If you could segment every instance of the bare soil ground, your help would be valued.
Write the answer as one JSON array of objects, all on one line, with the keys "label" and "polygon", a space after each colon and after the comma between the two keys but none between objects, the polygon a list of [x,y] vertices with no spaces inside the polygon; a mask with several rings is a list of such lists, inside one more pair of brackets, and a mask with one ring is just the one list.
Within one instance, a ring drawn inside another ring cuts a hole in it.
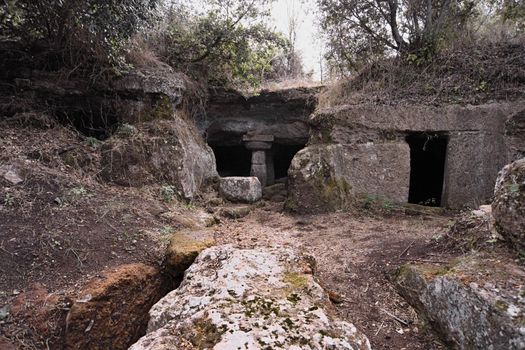
[{"label": "bare soil ground", "polygon": [[[13,315],[4,316],[2,308],[23,296],[48,299],[48,293],[61,300],[79,290],[85,282],[105,269],[133,262],[159,263],[171,233],[180,228],[191,226],[201,209],[167,199],[160,186],[137,189],[115,186],[99,181],[97,175],[99,168],[96,142],[82,137],[65,128],[29,118],[29,122],[0,125],[0,166],[15,165],[23,181],[15,185],[0,177],[0,348],[6,348],[4,336],[21,349],[60,348],[60,331],[53,319],[43,318],[45,333]],[[341,317],[353,323],[369,337],[374,349],[439,349],[443,348],[428,331],[419,327],[416,313],[395,291],[389,280],[391,273],[401,264],[415,260],[440,260],[426,253],[429,242],[448,231],[451,221],[449,216],[422,215],[410,216],[399,214],[380,215],[371,211],[338,213],[308,216],[295,216],[282,212],[282,203],[262,203],[243,219],[224,219],[214,227],[219,243],[233,243],[247,247],[263,245],[289,246],[315,258],[320,281],[328,289]],[[58,303],[60,310],[62,318],[67,306]]]},{"label": "bare soil ground", "polygon": [[[110,185],[98,180],[98,143],[54,123],[43,116],[28,116],[27,120],[22,120],[0,123],[0,167],[11,166],[23,182],[13,184],[0,175],[0,349],[4,348],[2,337],[8,337],[21,349],[35,349],[58,348],[61,340],[60,320],[50,319],[45,315],[39,321],[47,324],[39,330],[25,318],[26,312],[16,317],[3,306],[25,300],[46,300],[47,292],[59,297],[58,307],[67,310],[69,296],[75,294],[91,278],[98,275],[105,269],[136,262],[158,265],[162,261],[169,236],[184,225],[183,219],[190,208],[166,196],[161,186],[137,189]],[[29,314],[36,310],[24,307]]]},{"label": "bare soil ground", "polygon": [[263,246],[277,246],[294,248],[307,255],[313,256],[317,264],[317,276],[328,291],[341,317],[354,324],[369,337],[374,349],[400,349],[408,350],[423,349],[428,350],[444,348],[428,330],[420,328],[416,313],[397,293],[389,280],[398,266],[411,261],[431,261],[440,264],[439,258],[427,254],[426,249],[431,241],[447,232],[450,226],[451,218],[446,216],[407,216],[399,214],[386,216],[369,213],[340,213],[306,216],[293,216],[280,212],[280,205],[268,203],[265,207],[257,209],[248,216],[236,221],[224,222],[216,227],[216,235],[221,243],[234,243],[244,247]]}]

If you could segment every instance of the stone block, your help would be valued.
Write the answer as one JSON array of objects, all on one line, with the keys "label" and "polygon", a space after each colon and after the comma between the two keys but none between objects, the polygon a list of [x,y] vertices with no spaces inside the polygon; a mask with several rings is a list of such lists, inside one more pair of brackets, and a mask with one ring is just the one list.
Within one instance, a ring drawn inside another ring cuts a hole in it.
[{"label": "stone block", "polygon": [[252,203],[262,199],[262,187],[260,181],[255,177],[224,177],[219,179],[219,191],[221,196],[228,200],[235,202],[241,202]]}]

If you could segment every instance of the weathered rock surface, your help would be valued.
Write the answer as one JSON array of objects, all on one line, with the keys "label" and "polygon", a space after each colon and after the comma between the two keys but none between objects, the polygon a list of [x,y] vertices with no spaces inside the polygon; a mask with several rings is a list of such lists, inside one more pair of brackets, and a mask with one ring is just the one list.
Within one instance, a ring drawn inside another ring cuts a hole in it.
[{"label": "weathered rock surface", "polygon": [[151,309],[148,333],[129,349],[136,350],[147,349],[154,350],[183,349],[302,349],[370,349],[369,340],[351,324],[339,320],[335,317],[325,292],[315,281],[310,268],[291,251],[276,248],[242,249],[228,245],[210,248],[201,253],[194,264],[187,270],[184,280],[180,287],[167,295]]},{"label": "weathered rock surface", "polygon": [[201,251],[215,244],[212,232],[204,230],[188,230],[186,231],[180,231],[172,235],[166,252],[165,263],[168,272],[172,275],[174,279],[179,281],[183,278],[184,273],[191,265],[195,260]]},{"label": "weathered rock surface", "polygon": [[503,237],[497,231],[494,224],[491,205],[482,205],[476,210],[464,212],[455,222],[450,228],[448,233],[440,237],[434,241],[435,246],[439,251],[452,252],[463,254],[467,254],[473,251],[492,251],[496,245],[503,245]]},{"label": "weathered rock surface", "polygon": [[505,134],[508,138],[508,142],[510,147],[511,153],[511,160],[516,160],[525,157],[525,109],[518,112],[513,115],[506,121],[505,126]]},{"label": "weathered rock surface", "polygon": [[170,120],[158,120],[153,122],[138,124],[134,127],[122,127],[114,136],[104,143],[102,151],[103,178],[114,183],[125,186],[139,186],[151,184],[171,185],[175,187],[178,195],[183,198],[192,199],[207,181],[217,176],[215,165],[215,158],[211,149],[207,146],[191,124],[180,118],[174,118]]},{"label": "weathered rock surface", "polygon": [[264,187],[263,190],[263,198],[266,200],[277,202],[281,202],[285,200],[287,195],[286,183],[277,183],[272,185]]},{"label": "weathered rock surface", "polygon": [[169,66],[165,66],[161,69],[151,70],[134,70],[123,76],[111,82],[111,86],[114,90],[127,95],[135,94],[140,95],[150,94],[155,95],[164,95],[175,105],[179,105],[182,101],[182,97],[186,90],[186,86],[185,79],[181,73],[176,73]]},{"label": "weathered rock surface", "polygon": [[195,230],[202,229],[213,226],[217,223],[215,217],[211,214],[200,208],[191,209],[178,207],[173,207],[175,208],[170,208],[170,210],[166,212],[162,212],[159,216],[172,222],[174,226],[179,226],[181,225],[186,228]]},{"label": "weathered rock surface", "polygon": [[227,206],[221,207],[217,210],[217,214],[222,217],[233,219],[238,219],[247,216],[252,211],[253,207],[249,205],[229,205]]},{"label": "weathered rock surface", "polygon": [[147,310],[165,294],[163,280],[157,268],[141,264],[131,264],[122,266],[112,271],[105,273],[102,278],[95,278],[86,286],[72,306],[66,320],[65,349],[126,349],[145,332],[148,320]]},{"label": "weathered rock surface", "polygon": [[180,106],[183,98],[187,91],[187,80],[182,74],[174,72],[169,66],[152,69],[133,70],[118,78],[107,82],[103,80],[93,83],[87,80],[70,77],[70,79],[62,79],[54,72],[32,71],[24,86],[20,86],[17,90],[21,97],[30,98],[36,105],[43,104],[54,106],[57,116],[66,116],[76,126],[83,131],[103,133],[103,129],[115,123],[137,123],[172,117]]},{"label": "weathered rock surface", "polygon": [[[35,283],[15,298],[10,305],[4,307],[2,311],[7,311],[7,315],[12,315],[16,318],[22,320],[29,327],[36,332],[44,339],[51,339],[59,335],[62,328],[65,322],[66,312],[64,310],[68,305],[68,301],[54,293],[49,293],[47,289],[40,283]],[[4,348],[0,341],[0,350]]]},{"label": "weathered rock surface", "polygon": [[500,173],[496,183],[495,189],[494,200],[492,205],[496,228],[505,239],[519,250],[525,249],[525,157],[512,163],[504,167]]},{"label": "weathered rock surface", "polygon": [[317,102],[316,96],[320,89],[314,88],[295,88],[278,91],[262,91],[259,95],[246,98],[238,92],[231,90],[218,89],[210,91],[210,100],[207,107],[207,124],[200,126],[207,131],[209,144],[226,146],[239,144],[243,135],[249,132],[274,136],[276,143],[304,145],[307,141],[309,136],[308,132],[307,119],[314,109]]},{"label": "weathered rock surface", "polygon": [[310,146],[298,152],[292,161],[289,171],[289,185],[287,207],[291,210],[302,212],[309,212],[330,211],[344,209],[353,201],[356,196],[379,196],[395,202],[406,202],[408,198],[408,189],[410,162],[410,151],[407,143],[370,143],[348,146],[329,144],[323,144]]},{"label": "weathered rock surface", "polygon": [[314,146],[308,147],[298,152],[293,159],[288,173],[289,179],[288,198],[286,204],[288,210],[301,212],[321,212],[347,208],[350,202],[350,187],[343,177],[339,170],[343,163],[341,146],[335,145],[330,145],[326,146]]},{"label": "weathered rock surface", "polygon": [[[422,135],[446,137],[447,140],[443,191],[441,204],[446,207],[455,208],[477,205],[490,199],[493,193],[493,185],[499,171],[523,146],[520,115],[511,116],[523,109],[524,103],[521,101],[513,103],[494,103],[476,106],[447,105],[438,107],[425,105],[380,105],[368,103],[325,108],[315,112],[308,121],[311,128],[309,146],[340,146],[351,157],[345,160],[348,165],[353,161],[353,165],[341,170],[341,174],[356,192],[362,192],[396,201],[404,202],[408,201],[410,169],[410,151],[405,137],[418,133]],[[369,161],[374,154],[385,164],[391,177],[382,173],[375,162]],[[324,159],[328,164],[335,167],[331,159]],[[396,183],[390,183],[390,179],[394,179]]]},{"label": "weathered rock surface", "polygon": [[423,320],[427,322],[450,347],[461,349],[494,349],[525,349],[525,329],[523,325],[525,306],[524,289],[525,275],[521,267],[496,259],[473,255],[461,259],[451,266],[413,265],[406,265],[399,270],[395,280],[396,288],[416,310]]},{"label": "weathered rock surface", "polygon": [[239,202],[252,203],[262,199],[262,187],[260,181],[255,177],[222,177],[219,181],[219,192],[224,198],[233,202]]}]

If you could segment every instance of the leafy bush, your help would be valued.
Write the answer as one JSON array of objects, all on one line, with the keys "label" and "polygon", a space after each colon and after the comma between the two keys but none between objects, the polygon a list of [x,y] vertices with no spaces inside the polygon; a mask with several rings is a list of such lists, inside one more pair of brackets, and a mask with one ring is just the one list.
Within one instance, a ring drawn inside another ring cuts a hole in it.
[{"label": "leafy bush", "polygon": [[208,0],[203,2],[205,9],[200,11],[194,7],[176,2],[164,10],[163,20],[157,27],[147,33],[145,40],[159,59],[195,78],[206,80],[217,85],[232,85],[238,87],[254,87],[259,85],[266,73],[272,70],[272,61],[278,54],[286,51],[289,47],[287,40],[280,34],[271,30],[263,23],[268,14],[268,6],[271,1],[225,0]]},{"label": "leafy bush", "polygon": [[317,0],[321,15],[321,25],[327,41],[327,50],[326,57],[332,75],[343,76],[351,74],[376,61],[395,56],[405,58],[407,63],[423,65],[431,61],[439,51],[445,50],[457,41],[463,41],[476,33],[493,31],[495,27],[503,26],[516,35],[525,32],[525,2],[521,0],[424,0]]},{"label": "leafy bush", "polygon": [[43,57],[41,64],[50,68],[59,68],[63,66],[79,68],[93,68],[98,66],[122,68],[124,64],[122,53],[128,39],[153,17],[158,0],[7,0],[0,3],[0,38],[24,42],[27,46],[41,51],[39,57]]},{"label": "leafy bush", "polygon": [[171,203],[176,197],[177,192],[175,187],[170,185],[163,185],[161,189],[161,196],[164,202],[169,203]]}]

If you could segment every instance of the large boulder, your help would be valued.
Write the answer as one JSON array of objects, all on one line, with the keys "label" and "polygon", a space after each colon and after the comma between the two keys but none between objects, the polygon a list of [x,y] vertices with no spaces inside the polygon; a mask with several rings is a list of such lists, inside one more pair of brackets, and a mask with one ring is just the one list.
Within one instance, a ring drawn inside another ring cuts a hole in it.
[{"label": "large boulder", "polygon": [[165,293],[165,287],[159,270],[153,267],[142,264],[131,264],[122,266],[102,274],[102,277],[93,279],[79,294],[78,299],[73,303],[66,320],[65,343],[65,349],[126,349],[145,332],[148,320],[147,312]]},{"label": "large boulder", "polygon": [[103,178],[114,183],[125,186],[138,186],[156,184],[173,186],[181,197],[190,199],[194,197],[205,183],[217,176],[213,151],[204,142],[193,125],[181,118],[176,117],[169,120],[159,120],[132,126],[127,124],[121,127],[114,136],[104,143],[102,151]]},{"label": "large boulder", "polygon": [[230,245],[208,248],[201,253],[195,262],[187,271],[181,286],[164,297],[150,311],[150,320],[147,334],[129,349],[133,350],[204,349],[326,349],[349,349],[360,350],[371,349],[367,338],[351,324],[340,320],[336,317],[326,294],[311,274],[311,267],[291,251],[277,248],[240,249]]},{"label": "large boulder", "polygon": [[293,159],[288,172],[289,178],[288,198],[286,202],[286,208],[291,211],[304,212],[323,212],[346,208],[349,204],[351,199],[351,187],[341,173],[340,167],[344,162],[342,152],[342,146],[336,145],[322,146],[310,146],[298,152]]},{"label": "large boulder", "polygon": [[494,200],[492,205],[496,228],[499,232],[511,245],[519,250],[525,249],[525,157],[504,167],[500,173],[496,183],[495,190]]},{"label": "large boulder", "polygon": [[459,259],[447,266],[427,265],[407,265],[399,269],[395,282],[397,290],[416,310],[423,321],[430,325],[450,348],[466,350],[475,349],[503,349],[510,350],[525,349],[525,335],[523,325],[525,302],[523,297],[525,281],[522,268],[509,261],[502,262],[500,258],[473,255]]},{"label": "large boulder", "polygon": [[262,187],[260,181],[255,177],[224,177],[219,179],[219,192],[224,198],[233,202],[239,202],[252,203],[262,199]]},{"label": "large boulder", "polygon": [[289,177],[288,199],[286,205],[289,210],[301,212],[319,212],[345,209],[353,202],[356,197],[369,196],[381,197],[394,202],[404,202],[408,201],[410,170],[410,149],[406,142],[370,143],[352,145],[322,144],[309,146],[297,153],[293,159],[288,173]]}]

